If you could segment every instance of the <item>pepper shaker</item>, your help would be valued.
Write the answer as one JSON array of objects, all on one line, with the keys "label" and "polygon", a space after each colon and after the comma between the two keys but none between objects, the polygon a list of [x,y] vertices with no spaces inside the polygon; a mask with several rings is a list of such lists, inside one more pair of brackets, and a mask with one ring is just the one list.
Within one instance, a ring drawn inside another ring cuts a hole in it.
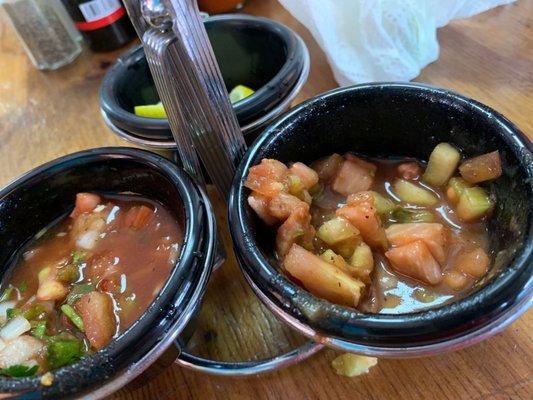
[{"label": "pepper shaker", "polygon": [[51,70],[59,68],[73,61],[81,53],[80,37],[60,0],[6,0],[0,1],[0,5],[5,11],[24,47],[26,52],[36,68],[43,70]]}]

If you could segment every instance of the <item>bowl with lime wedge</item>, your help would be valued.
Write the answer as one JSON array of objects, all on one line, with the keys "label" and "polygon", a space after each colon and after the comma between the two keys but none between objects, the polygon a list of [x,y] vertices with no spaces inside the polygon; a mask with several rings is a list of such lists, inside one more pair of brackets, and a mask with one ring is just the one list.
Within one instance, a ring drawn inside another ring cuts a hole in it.
[{"label": "bowl with lime wedge", "polygon": [[[309,71],[309,55],[303,40],[294,32],[282,24],[265,18],[243,15],[226,14],[207,18],[204,23],[222,74],[229,98],[247,142],[251,143],[267,124],[287,110],[305,82]],[[159,98],[142,46],[137,46],[126,52],[107,72],[100,91],[100,105],[104,120],[114,133],[129,141],[154,150],[170,150],[171,154],[176,147],[172,136],[164,108]]]}]

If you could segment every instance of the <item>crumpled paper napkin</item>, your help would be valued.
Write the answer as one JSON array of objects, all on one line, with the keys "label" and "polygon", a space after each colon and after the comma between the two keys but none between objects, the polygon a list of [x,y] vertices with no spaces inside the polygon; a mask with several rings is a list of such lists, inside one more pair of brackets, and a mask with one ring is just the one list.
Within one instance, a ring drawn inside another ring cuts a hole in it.
[{"label": "crumpled paper napkin", "polygon": [[408,81],[416,77],[424,67],[438,58],[439,48],[436,30],[457,18],[465,18],[497,6],[510,3],[516,0],[279,0],[282,5],[310,31],[327,56],[337,82],[342,86],[365,82],[380,81]]}]

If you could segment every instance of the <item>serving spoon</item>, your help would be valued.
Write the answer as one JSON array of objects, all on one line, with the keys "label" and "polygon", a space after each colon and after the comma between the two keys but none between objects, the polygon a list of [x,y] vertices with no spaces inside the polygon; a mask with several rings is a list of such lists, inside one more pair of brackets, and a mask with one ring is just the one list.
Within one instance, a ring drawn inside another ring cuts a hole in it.
[{"label": "serving spoon", "polygon": [[[203,24],[202,18],[195,0],[125,0],[125,6],[136,30],[143,43],[146,56],[158,92],[167,114],[171,131],[178,146],[178,151],[185,170],[205,185],[200,160],[222,198],[226,201],[236,168],[245,153],[246,145],[235,114],[233,110],[215,57]],[[178,342],[180,354],[175,362],[180,365],[194,370],[217,375],[236,376],[253,375],[274,370],[294,364],[318,352],[324,346],[310,341],[284,354],[268,359],[243,362],[222,362],[198,357],[186,352]]]}]

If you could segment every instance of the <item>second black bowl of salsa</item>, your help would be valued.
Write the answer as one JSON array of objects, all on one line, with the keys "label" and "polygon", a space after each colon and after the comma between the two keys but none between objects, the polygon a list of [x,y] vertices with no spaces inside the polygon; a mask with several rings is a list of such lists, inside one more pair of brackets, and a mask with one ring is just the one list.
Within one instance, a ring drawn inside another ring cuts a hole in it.
[{"label": "second black bowl of salsa", "polygon": [[[255,290],[271,309],[303,333],[318,339],[326,337],[331,345],[349,350],[384,355],[426,354],[446,347],[446,343],[457,339],[460,344],[465,336],[509,320],[523,311],[531,297],[533,172],[531,161],[531,144],[513,125],[488,107],[449,91],[413,84],[374,84],[334,90],[302,104],[273,123],[247,152],[235,179],[230,198],[230,227],[242,268]],[[501,157],[502,169],[487,182],[468,184],[467,195],[448,201],[447,184],[438,190],[420,179],[430,154],[441,143],[448,143],[463,160],[488,153]],[[363,267],[364,251],[355,260],[354,247],[361,242],[374,250],[374,270],[354,270],[354,266]],[[353,243],[328,242],[328,232],[342,232],[348,240],[351,232],[337,225],[347,219],[357,240]],[[455,256],[442,258],[442,230],[455,231],[453,245],[444,250],[464,249]],[[344,297],[335,288],[317,285],[318,280],[327,281],[318,271],[329,270],[328,282],[343,286]],[[382,222],[377,218],[378,196],[391,206]],[[485,202],[483,213],[465,206],[475,196]],[[337,279],[339,270],[353,274],[359,283]],[[282,198],[288,194],[298,198],[296,206]],[[406,228],[405,223],[418,224],[398,235],[395,230]],[[358,311],[354,309],[354,292],[360,302]],[[455,265],[460,257],[464,257],[461,268]],[[325,229],[321,226],[329,220],[333,223]],[[273,192],[283,194],[272,201]],[[421,227],[432,229],[421,233]],[[369,277],[374,284],[368,288]]]},{"label": "second black bowl of salsa", "polygon": [[124,378],[113,380],[130,367],[130,373],[148,366],[139,361],[169,334],[178,335],[170,328],[182,315],[207,268],[198,256],[214,245],[214,238],[207,237],[205,200],[193,181],[173,164],[159,156],[141,150],[121,148],[104,148],[76,153],[48,163],[23,176],[0,192],[2,239],[4,245],[0,254],[2,269],[2,296],[0,310],[0,381],[1,391],[15,391],[37,396],[54,398],[83,393],[98,387],[100,392],[115,390],[125,382]]}]

